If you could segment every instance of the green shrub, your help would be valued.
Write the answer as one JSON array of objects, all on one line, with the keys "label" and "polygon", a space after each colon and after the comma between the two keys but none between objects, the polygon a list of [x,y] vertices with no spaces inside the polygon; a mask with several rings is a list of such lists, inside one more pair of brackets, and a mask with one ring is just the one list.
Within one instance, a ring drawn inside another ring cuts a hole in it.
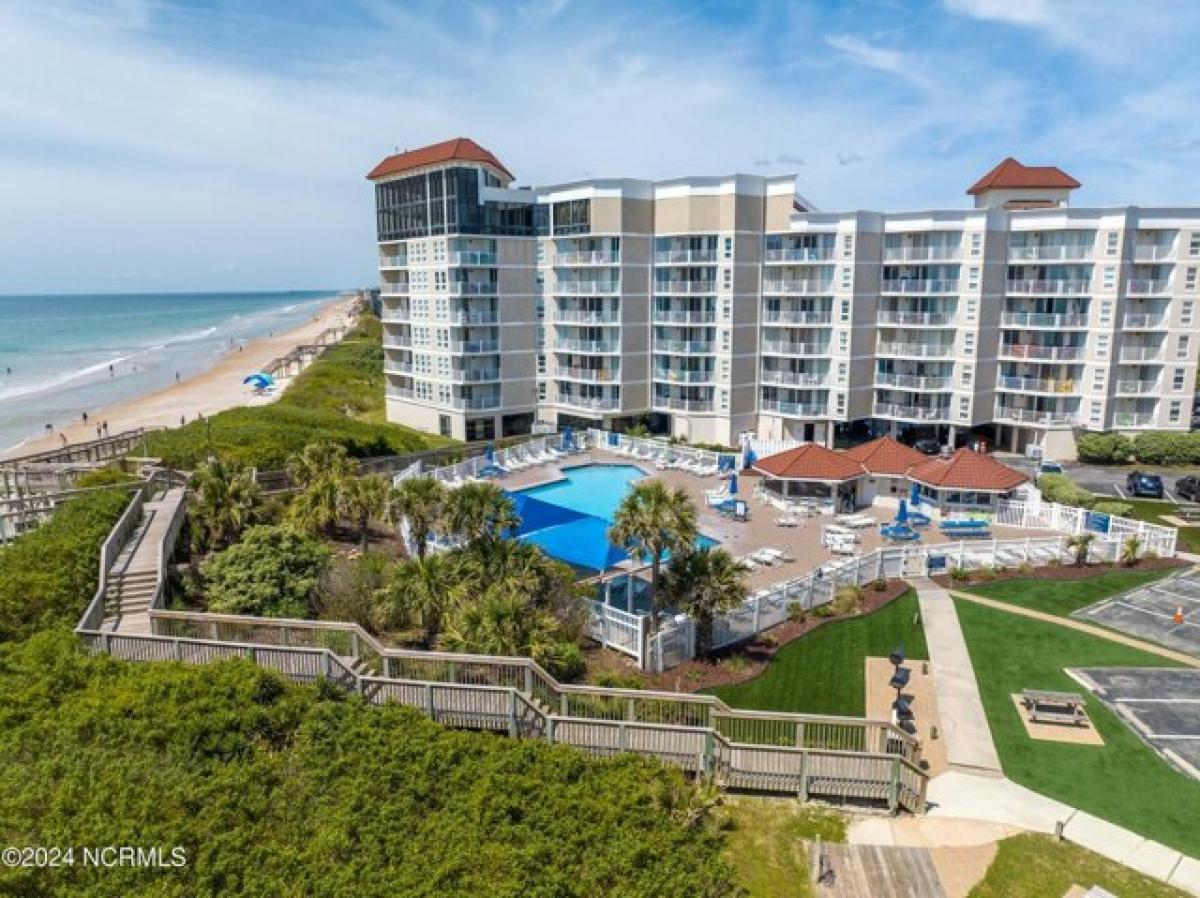
[{"label": "green shrub", "polygon": [[377,597],[380,591],[386,588],[396,563],[390,557],[378,552],[367,552],[355,558],[335,560],[322,576],[316,593],[316,608],[320,619],[356,623],[368,630],[372,629]]},{"label": "green shrub", "polygon": [[1133,507],[1130,503],[1115,501],[1098,501],[1092,507],[1093,511],[1106,514],[1123,517],[1130,517],[1133,512]]},{"label": "green shrub", "polygon": [[316,588],[330,561],[330,552],[323,544],[288,525],[260,525],[247,530],[240,542],[217,554],[203,566],[208,611],[212,612],[288,618],[309,618],[314,616],[314,596]]},{"label": "green shrub", "polygon": [[956,583],[965,583],[970,581],[971,577],[970,571],[963,567],[956,567],[950,570],[950,579]]},{"label": "green shrub", "polygon": [[847,585],[838,588],[831,606],[834,613],[840,616],[858,614],[861,610],[864,592],[861,586]]},{"label": "green shrub", "polygon": [[815,606],[810,612],[813,617],[822,618],[827,618],[832,617],[835,613],[832,602]]},{"label": "green shrub", "polygon": [[73,486],[79,489],[130,483],[135,482],[138,478],[116,467],[106,467],[86,472],[79,476],[74,482]]},{"label": "green shrub", "polygon": [[793,621],[802,622],[805,620],[807,612],[802,602],[791,602],[788,606],[788,610],[789,618]]},{"label": "green shrub", "polygon": [[1124,464],[1131,458],[1133,451],[1133,443],[1121,433],[1084,433],[1077,439],[1077,452],[1080,461],[1096,464]]},{"label": "green shrub", "polygon": [[1133,441],[1134,454],[1138,462],[1143,464],[1162,465],[1183,465],[1200,463],[1200,433],[1145,432],[1137,435]]},{"label": "green shrub", "polygon": [[1092,493],[1077,485],[1067,474],[1047,474],[1041,476],[1038,480],[1037,486],[1046,501],[1083,508],[1091,508],[1097,499]]},{"label": "green shrub", "polygon": [[877,578],[870,583],[871,588],[876,592],[885,592],[888,586],[887,580],[883,578]]},{"label": "green shrub", "polygon": [[633,671],[626,672],[618,671],[601,671],[592,676],[590,681],[592,685],[603,688],[624,689],[643,689],[645,685],[645,678],[640,674]]}]

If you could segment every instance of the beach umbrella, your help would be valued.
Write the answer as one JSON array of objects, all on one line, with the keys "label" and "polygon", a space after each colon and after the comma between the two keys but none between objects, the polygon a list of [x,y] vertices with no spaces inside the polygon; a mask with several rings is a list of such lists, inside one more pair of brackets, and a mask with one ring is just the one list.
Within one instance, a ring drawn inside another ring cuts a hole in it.
[{"label": "beach umbrella", "polygon": [[903,499],[901,499],[894,520],[895,524],[905,524],[908,520],[908,507],[907,502]]},{"label": "beach umbrella", "polygon": [[911,486],[910,497],[910,504],[916,509],[922,502],[919,483],[913,482]]},{"label": "beach umbrella", "polygon": [[736,495],[738,491],[738,478],[736,473],[732,473],[728,482],[728,491],[730,495]]},{"label": "beach umbrella", "polygon": [[574,449],[574,437],[572,427],[569,425],[564,428],[562,436],[562,447],[565,449]]},{"label": "beach umbrella", "polygon": [[747,446],[743,458],[743,468],[747,469],[751,467],[757,459],[757,455],[751,446]]},{"label": "beach umbrella", "polygon": [[248,376],[242,381],[244,385],[250,385],[258,389],[265,389],[274,383],[267,375],[260,373],[256,373]]},{"label": "beach umbrella", "polygon": [[484,454],[488,467],[495,465],[495,449],[493,444],[489,442],[485,447]]},{"label": "beach umbrella", "polygon": [[734,471],[736,467],[736,456],[726,455],[720,455],[718,465],[720,471]]}]

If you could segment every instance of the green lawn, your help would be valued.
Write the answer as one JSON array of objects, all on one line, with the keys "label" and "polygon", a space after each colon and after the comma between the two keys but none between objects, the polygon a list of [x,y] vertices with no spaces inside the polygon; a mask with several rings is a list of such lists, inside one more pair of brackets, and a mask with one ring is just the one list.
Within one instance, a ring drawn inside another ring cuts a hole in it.
[{"label": "green lawn", "polygon": [[1103,573],[1085,580],[1069,581],[1041,581],[1033,579],[1017,579],[999,582],[976,584],[961,590],[970,593],[1050,614],[1067,617],[1073,612],[1110,596],[1118,594],[1161,578],[1173,572],[1172,570],[1143,571],[1130,569]]},{"label": "green lawn", "polygon": [[[1133,507],[1132,516],[1136,519],[1165,526],[1176,526],[1162,519],[1163,515],[1168,515],[1173,513],[1176,507],[1173,503],[1163,501],[1143,499],[1126,499],[1125,502]],[[1178,527],[1178,547],[1184,551],[1200,553],[1200,527]]]},{"label": "green lawn", "polygon": [[[1099,701],[1087,695],[1087,712],[1106,743],[1101,747],[1030,741],[1010,696],[1026,688],[1082,692],[1081,687],[1062,670],[1067,667],[1112,666],[1177,667],[1165,659],[1052,623],[1031,619],[957,599],[956,607],[979,683],[984,706],[1004,771],[1014,781],[1196,857],[1200,855],[1200,783],[1175,772]],[[1059,585],[1047,583],[1026,587],[1032,591]]]},{"label": "green lawn", "polygon": [[1087,889],[1095,884],[1123,898],[1185,898],[1185,893],[1068,842],[1058,842],[1048,835],[1023,834],[1002,840],[997,855],[984,878],[969,894],[969,898],[1061,898],[1072,885],[1080,885]]},{"label": "green lawn", "polygon": [[711,690],[731,706],[755,709],[860,716],[865,713],[864,658],[871,656],[887,656],[896,645],[903,645],[909,658],[928,659],[928,653],[922,625],[917,619],[918,605],[916,594],[910,590],[883,608],[871,614],[825,624],[804,637],[780,649],[764,673],[751,681]]}]

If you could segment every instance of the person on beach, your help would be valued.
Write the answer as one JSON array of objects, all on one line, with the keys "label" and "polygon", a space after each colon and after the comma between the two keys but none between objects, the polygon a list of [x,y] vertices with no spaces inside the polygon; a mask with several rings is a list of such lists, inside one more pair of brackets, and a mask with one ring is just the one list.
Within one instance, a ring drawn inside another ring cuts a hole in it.
[{"label": "person on beach", "polygon": [[50,422],[45,425],[45,430],[47,434],[53,433],[53,426]]},{"label": "person on beach", "polygon": [[66,435],[60,433],[61,446],[65,448],[68,444],[68,441]]},{"label": "person on beach", "polygon": [[102,438],[102,429],[100,425],[96,425],[96,439],[99,440]]},{"label": "person on beach", "polygon": [[180,372],[176,370],[175,375],[175,382],[178,383],[180,382]]},{"label": "person on beach", "polygon": [[106,420],[102,424],[103,432],[104,436],[108,437],[109,430],[109,426]]},{"label": "person on beach", "polygon": [[82,412],[82,420],[85,426],[88,422],[88,414],[86,411]]},{"label": "person on beach", "polygon": [[110,363],[108,366],[108,370],[110,375],[110,379],[115,378],[115,372],[114,365]]},{"label": "person on beach", "polygon": [[186,416],[181,414],[180,419],[180,425],[181,427],[185,425],[186,420]]}]

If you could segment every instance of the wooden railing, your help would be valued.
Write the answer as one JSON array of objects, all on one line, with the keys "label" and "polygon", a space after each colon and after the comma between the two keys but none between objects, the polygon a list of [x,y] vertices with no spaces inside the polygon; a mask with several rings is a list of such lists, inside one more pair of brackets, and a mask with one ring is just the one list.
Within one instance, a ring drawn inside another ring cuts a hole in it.
[{"label": "wooden railing", "polygon": [[129,536],[137,527],[141,518],[145,499],[151,488],[149,482],[138,485],[128,505],[102,545],[99,558],[99,572],[97,589],[87,607],[78,625],[76,630],[99,630],[105,615],[105,598],[109,571]]},{"label": "wooden railing", "polygon": [[20,468],[28,465],[65,463],[92,462],[121,457],[144,440],[147,430],[143,428],[137,428],[97,439],[2,460],[0,460],[0,468]]}]

